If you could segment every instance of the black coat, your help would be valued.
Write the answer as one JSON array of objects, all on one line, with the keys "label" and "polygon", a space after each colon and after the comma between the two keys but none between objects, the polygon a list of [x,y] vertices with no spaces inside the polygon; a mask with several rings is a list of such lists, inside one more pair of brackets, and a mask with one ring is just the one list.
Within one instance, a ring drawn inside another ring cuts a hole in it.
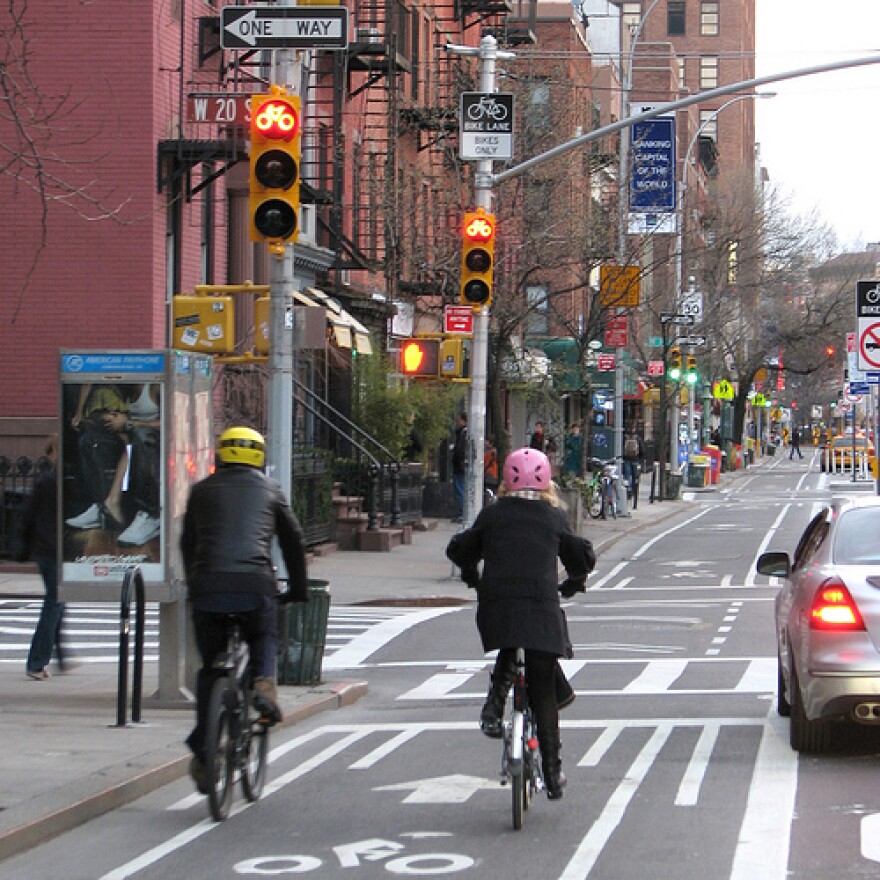
[{"label": "black coat", "polygon": [[24,515],[22,538],[21,559],[26,560],[38,557],[55,559],[57,551],[57,472],[54,466],[36,478],[31,496]]},{"label": "black coat", "polygon": [[[274,593],[275,585],[271,551],[272,539],[277,536],[288,575],[290,592],[296,601],[307,599],[307,581],[305,545],[302,531],[285,498],[281,486],[256,468],[241,465],[219,467],[216,472],[193,486],[185,514],[181,540],[181,549],[191,598],[195,599],[212,583],[211,574],[242,575],[232,580],[240,584],[253,580],[253,592]],[[233,582],[233,589],[241,589]]]},{"label": "black coat", "polygon": [[477,586],[478,599],[477,624],[485,650],[519,647],[549,652],[558,656],[570,656],[570,647],[558,590],[557,558],[561,561],[569,578],[580,582],[579,589],[585,589],[585,578],[595,565],[595,554],[589,541],[573,534],[563,511],[543,501],[507,495],[482,510],[471,528],[453,537],[446,550],[448,558],[461,568],[463,579],[472,584],[477,581],[476,566],[483,559],[483,570]]}]

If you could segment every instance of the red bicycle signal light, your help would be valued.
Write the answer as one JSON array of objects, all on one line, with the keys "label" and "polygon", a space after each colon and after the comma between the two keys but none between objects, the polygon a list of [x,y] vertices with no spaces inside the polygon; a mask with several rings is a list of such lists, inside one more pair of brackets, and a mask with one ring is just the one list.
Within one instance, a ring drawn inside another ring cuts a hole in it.
[{"label": "red bicycle signal light", "polygon": [[399,371],[406,376],[417,377],[437,378],[439,374],[439,354],[440,340],[434,339],[417,339],[404,340],[401,344],[399,355]]},{"label": "red bicycle signal light", "polygon": [[[254,134],[270,140],[283,140],[290,141],[299,134],[300,124],[300,98],[277,98],[265,96],[253,96],[252,101],[252,120],[251,124],[252,140]],[[254,108],[254,98],[267,97]]]},{"label": "red bicycle signal light", "polygon": [[250,236],[252,241],[264,241],[276,246],[297,238],[298,224],[301,142],[301,99],[297,96],[287,96],[275,94],[251,96],[250,213]]},{"label": "red bicycle signal light", "polygon": [[493,278],[496,219],[494,215],[487,213],[481,208],[474,212],[466,213],[464,217],[460,297],[462,303],[477,307],[487,306],[491,303]]}]

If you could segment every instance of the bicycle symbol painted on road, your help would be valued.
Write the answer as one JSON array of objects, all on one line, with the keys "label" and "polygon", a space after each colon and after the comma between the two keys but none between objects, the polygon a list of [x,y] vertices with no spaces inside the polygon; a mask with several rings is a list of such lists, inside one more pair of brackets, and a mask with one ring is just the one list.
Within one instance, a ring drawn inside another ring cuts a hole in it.
[{"label": "bicycle symbol painted on road", "polygon": [[494,97],[487,95],[482,95],[477,103],[470,104],[467,109],[467,115],[470,120],[475,122],[489,120],[497,122],[501,122],[507,119],[508,113],[508,109],[507,105],[498,101]]}]

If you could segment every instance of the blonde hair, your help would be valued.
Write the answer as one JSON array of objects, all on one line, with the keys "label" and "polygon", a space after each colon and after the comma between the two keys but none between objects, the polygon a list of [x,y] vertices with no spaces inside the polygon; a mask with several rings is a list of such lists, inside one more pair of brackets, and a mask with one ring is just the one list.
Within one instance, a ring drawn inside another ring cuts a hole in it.
[{"label": "blonde hair", "polygon": [[497,494],[497,498],[513,495],[530,499],[545,501],[555,508],[568,509],[559,494],[558,488],[555,483],[551,481],[547,489],[539,491],[533,490],[509,490],[503,482],[499,486]]}]

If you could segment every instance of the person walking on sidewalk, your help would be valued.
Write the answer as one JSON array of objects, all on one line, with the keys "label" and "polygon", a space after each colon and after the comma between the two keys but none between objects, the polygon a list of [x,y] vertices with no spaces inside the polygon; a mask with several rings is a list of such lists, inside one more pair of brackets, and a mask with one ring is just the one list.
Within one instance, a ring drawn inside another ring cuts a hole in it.
[{"label": "person walking on sidewalk", "polygon": [[206,793],[204,742],[209,696],[217,674],[212,670],[216,657],[226,650],[226,616],[233,612],[241,618],[243,635],[248,644],[256,707],[270,724],[283,720],[277,701],[277,586],[271,553],[272,539],[277,536],[290,582],[285,601],[304,602],[308,600],[306,562],[303,533],[284,496],[281,486],[262,472],[265,461],[265,440],[257,431],[244,427],[231,427],[220,436],[217,453],[217,471],[192,487],[184,518],[181,545],[197,646],[202,660],[196,683],[196,725],[186,741],[193,754],[189,772],[201,793]]},{"label": "person walking on sidewalk", "polygon": [[462,522],[464,513],[464,502],[468,447],[467,420],[467,415],[462,411],[457,417],[452,454],[453,488],[456,507],[456,515],[452,522]]},{"label": "person walking on sidewalk", "polygon": [[790,441],[790,461],[796,452],[801,460],[803,457],[800,447],[800,431],[795,427],[792,431]]},{"label": "person walking on sidewalk", "polygon": [[45,444],[44,453],[50,464],[49,468],[36,478],[31,497],[24,516],[21,559],[34,561],[38,567],[46,591],[40,615],[31,643],[26,663],[26,676],[38,681],[50,678],[48,668],[54,649],[62,673],[72,668],[63,645],[62,628],[65,606],[58,599],[58,571],[57,548],[58,513],[57,498],[57,435],[51,435]]},{"label": "person walking on sidewalk", "polygon": [[[573,691],[562,694],[558,688],[558,658],[573,655],[559,594],[568,597],[585,590],[586,577],[595,565],[595,554],[591,542],[572,533],[566,514],[560,509],[551,477],[551,465],[545,454],[530,447],[513,451],[505,461],[499,500],[482,509],[472,527],[453,537],[446,550],[447,557],[460,568],[463,581],[478,591],[477,624],[485,651],[499,650],[490,691],[480,719],[486,735],[497,736],[485,724],[487,714],[500,718],[510,684],[509,671],[516,648],[524,648],[530,700],[535,712],[546,787],[549,799],[561,799],[566,781],[562,772],[559,731],[559,703],[571,702]],[[567,578],[560,587],[557,580],[557,556],[566,570]],[[482,575],[477,569],[482,559]]]}]

